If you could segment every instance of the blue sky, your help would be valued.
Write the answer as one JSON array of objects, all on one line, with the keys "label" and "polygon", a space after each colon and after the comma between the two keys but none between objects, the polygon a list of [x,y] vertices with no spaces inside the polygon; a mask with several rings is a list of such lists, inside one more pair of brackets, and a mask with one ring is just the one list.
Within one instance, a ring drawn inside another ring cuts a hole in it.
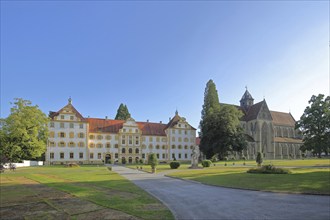
[{"label": "blue sky", "polygon": [[238,104],[246,85],[257,103],[265,98],[270,109],[278,111],[290,112],[298,120],[312,95],[322,93],[329,96],[329,1],[321,1],[162,1],[158,2],[140,1],[1,1],[1,117],[7,117],[14,97],[19,97],[30,100],[45,112],[58,110],[67,104],[67,99],[71,96],[75,107],[85,116],[114,118],[120,103],[126,103],[133,118],[139,121],[167,122],[176,110],[194,126],[198,127],[203,102],[205,85],[210,78],[216,83],[220,101],[225,103]]}]

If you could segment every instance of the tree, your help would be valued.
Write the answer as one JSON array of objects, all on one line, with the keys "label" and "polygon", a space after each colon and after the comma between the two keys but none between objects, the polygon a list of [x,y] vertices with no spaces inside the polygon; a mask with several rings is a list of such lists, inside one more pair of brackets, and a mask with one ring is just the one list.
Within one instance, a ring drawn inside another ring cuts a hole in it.
[{"label": "tree", "polygon": [[126,120],[131,117],[131,116],[128,110],[127,106],[122,103],[121,103],[117,111],[117,113],[115,119],[118,120]]},{"label": "tree", "polygon": [[24,159],[35,159],[43,154],[46,150],[46,145],[48,137],[48,117],[40,110],[38,106],[32,106],[30,101],[19,98],[14,98],[15,102],[10,104],[14,105],[11,109],[10,115],[6,118],[1,120],[0,138],[1,140],[0,145],[1,163],[12,162],[17,162]]},{"label": "tree", "polygon": [[204,131],[202,136],[200,145],[203,152],[207,157],[207,158],[211,158],[214,154],[219,154],[219,159],[223,159],[227,156],[229,152],[240,152],[246,148],[247,144],[244,133],[239,120],[242,116],[242,112],[233,106],[223,105],[220,109],[213,113],[207,116],[204,121]]},{"label": "tree", "polygon": [[215,82],[214,84],[213,80],[209,80],[206,85],[205,91],[204,94],[204,101],[203,108],[201,114],[202,114],[201,119],[200,126],[202,129],[203,125],[203,121],[207,116],[220,108],[220,105],[218,95],[218,91],[217,93]]},{"label": "tree", "polygon": [[240,119],[243,115],[243,113],[235,107],[230,105],[220,105],[217,92],[216,87],[213,81],[209,80],[206,86],[204,94],[204,102],[202,112],[202,117],[200,123],[200,135],[201,139],[200,148],[203,153],[207,158],[211,158],[213,155],[218,154],[220,159],[222,159],[228,155],[228,152],[234,152],[232,151],[240,152],[246,148],[247,144],[243,130],[240,124]]},{"label": "tree", "polygon": [[259,167],[260,167],[263,162],[263,154],[260,152],[258,152],[256,159],[256,161]]},{"label": "tree", "polygon": [[209,138],[207,139],[208,134],[211,129],[210,125],[211,121],[210,117],[214,112],[219,110],[220,109],[220,105],[215,83],[211,79],[207,82],[206,87],[204,93],[204,103],[202,107],[200,126],[200,131],[199,136],[201,137],[200,150],[209,158],[214,154],[212,150],[212,148],[209,144]]},{"label": "tree", "polygon": [[155,173],[156,171],[156,166],[158,165],[158,161],[157,157],[155,153],[151,153],[148,157],[148,163],[151,167],[152,168],[152,172]]},{"label": "tree", "polygon": [[325,97],[322,93],[317,96],[313,95],[309,101],[310,106],[306,107],[304,112],[299,121],[296,122],[296,128],[302,132],[303,136],[303,144],[300,149],[303,152],[307,150],[312,152],[313,154],[317,154],[319,158],[323,152],[328,155],[330,148],[330,96]]}]

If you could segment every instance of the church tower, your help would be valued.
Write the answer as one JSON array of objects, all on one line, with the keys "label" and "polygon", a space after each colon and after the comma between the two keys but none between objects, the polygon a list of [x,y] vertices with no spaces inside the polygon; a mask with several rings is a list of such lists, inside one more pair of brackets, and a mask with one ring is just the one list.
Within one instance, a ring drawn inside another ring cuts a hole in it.
[{"label": "church tower", "polygon": [[254,104],[254,100],[248,90],[246,86],[246,90],[242,97],[240,101],[240,105],[245,111],[249,111],[247,110]]}]

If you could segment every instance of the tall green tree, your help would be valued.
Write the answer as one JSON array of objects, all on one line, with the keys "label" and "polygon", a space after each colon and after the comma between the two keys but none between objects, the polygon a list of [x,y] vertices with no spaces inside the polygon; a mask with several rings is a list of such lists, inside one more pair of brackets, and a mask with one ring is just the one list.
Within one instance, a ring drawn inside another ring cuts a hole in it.
[{"label": "tall green tree", "polygon": [[240,118],[242,117],[243,113],[234,106],[226,105],[220,105],[217,91],[214,83],[211,79],[206,85],[206,88],[204,94],[204,103],[202,112],[202,116],[200,124],[200,138],[201,136],[200,150],[205,154],[207,158],[211,158],[213,155],[218,154],[220,159],[221,159],[228,155],[229,152],[240,152],[246,148],[247,144],[243,131],[242,127],[240,125]]},{"label": "tall green tree", "polygon": [[48,137],[48,119],[47,115],[40,110],[38,106],[32,106],[32,103],[30,101],[20,98],[16,98],[11,109],[10,115],[6,118],[1,120],[0,139],[1,139],[0,146],[1,163],[9,162],[16,162],[25,159],[35,159],[43,154],[46,150],[47,141]]},{"label": "tall green tree", "polygon": [[215,111],[219,110],[220,106],[218,95],[218,91],[217,93],[215,82],[214,84],[213,80],[209,80],[206,85],[206,87],[204,93],[204,103],[202,108],[201,117],[201,122],[200,126],[202,127],[202,125],[203,121],[207,115],[211,114]]},{"label": "tall green tree", "polygon": [[131,117],[131,116],[128,110],[127,106],[122,103],[121,103],[117,111],[117,113],[115,119],[118,120],[126,120]]},{"label": "tall green tree", "polygon": [[304,112],[299,121],[296,122],[296,128],[302,132],[303,136],[303,144],[300,149],[303,151],[307,150],[312,152],[320,157],[323,152],[328,156],[330,149],[330,96],[325,97],[322,93],[317,96],[313,95],[309,101],[310,106],[306,107]]}]

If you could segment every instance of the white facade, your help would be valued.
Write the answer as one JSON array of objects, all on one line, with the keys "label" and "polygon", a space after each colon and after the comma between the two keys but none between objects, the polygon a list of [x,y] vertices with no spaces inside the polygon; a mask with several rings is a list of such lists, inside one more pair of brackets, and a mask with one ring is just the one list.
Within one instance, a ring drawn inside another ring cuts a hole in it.
[{"label": "white facade", "polygon": [[83,164],[95,164],[120,162],[135,163],[141,159],[145,161],[150,153],[155,153],[160,161],[167,161],[175,159],[183,161],[185,160],[190,161],[196,138],[196,129],[189,125],[185,118],[181,117],[177,113],[168,124],[145,122],[136,122],[130,118],[125,121],[105,119],[85,118],[74,108],[70,99],[68,105],[57,112],[50,112],[51,121],[49,124],[49,137],[47,149],[46,160],[48,164],[64,164],[73,162]]}]

